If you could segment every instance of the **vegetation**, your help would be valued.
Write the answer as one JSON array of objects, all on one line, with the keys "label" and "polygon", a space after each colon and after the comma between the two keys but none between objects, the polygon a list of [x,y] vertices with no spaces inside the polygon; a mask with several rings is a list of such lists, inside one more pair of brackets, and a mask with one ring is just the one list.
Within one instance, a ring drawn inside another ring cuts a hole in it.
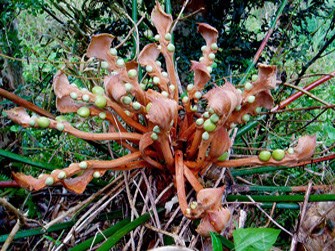
[{"label": "vegetation", "polygon": [[68,1],[22,1],[4,1],[1,11],[1,62],[2,130],[1,137],[0,208],[3,250],[10,247],[24,249],[82,250],[92,248],[100,250],[119,249],[139,250],[168,245],[178,245],[200,250],[208,246],[215,250],[269,250],[272,246],[293,250],[302,246],[309,250],[316,250],[321,246],[326,250],[333,250],[334,199],[334,158],[333,95],[335,18],[334,1],[290,2],[265,1],[263,6],[258,1],[186,2],[182,5],[167,0],[156,4],[152,1],[86,1],[75,3]]}]

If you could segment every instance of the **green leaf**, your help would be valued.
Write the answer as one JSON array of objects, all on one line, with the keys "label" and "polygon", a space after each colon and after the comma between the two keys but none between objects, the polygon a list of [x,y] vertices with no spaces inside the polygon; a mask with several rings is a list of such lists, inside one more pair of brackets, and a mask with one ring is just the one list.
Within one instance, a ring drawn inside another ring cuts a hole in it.
[{"label": "green leaf", "polygon": [[215,251],[222,251],[223,249],[221,241],[217,235],[216,233],[212,232],[210,232],[210,235],[212,243],[212,250]]},{"label": "green leaf", "polygon": [[275,242],[280,232],[280,230],[268,228],[248,228],[244,229],[240,228],[241,229],[236,229],[233,233],[235,248],[236,251],[269,251]]},{"label": "green leaf", "polygon": [[114,234],[115,232],[120,231],[120,229],[130,222],[131,221],[127,218],[117,223],[111,227],[107,229],[102,232],[104,234],[99,234],[84,241],[69,250],[70,251],[83,251],[89,249],[92,245],[93,244],[94,245],[104,240],[104,237],[108,237]]},{"label": "green leaf", "polygon": [[125,226],[120,229],[114,234],[107,239],[97,250],[98,251],[108,251],[123,237],[131,231],[133,230],[144,223],[150,218],[150,214],[148,213],[145,214],[139,217]]}]

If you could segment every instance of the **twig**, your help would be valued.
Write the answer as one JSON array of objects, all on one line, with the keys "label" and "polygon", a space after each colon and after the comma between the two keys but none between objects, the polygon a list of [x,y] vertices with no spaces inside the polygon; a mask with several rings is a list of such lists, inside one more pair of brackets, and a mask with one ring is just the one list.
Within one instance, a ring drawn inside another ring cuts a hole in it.
[{"label": "twig", "polygon": [[[293,236],[293,234],[287,230],[282,226],[278,223],[267,213],[257,204],[254,205],[263,213],[278,227],[291,236]],[[249,199],[251,201],[255,203],[256,203],[252,198],[251,196],[247,195],[247,196]]]},{"label": "twig", "polygon": [[6,251],[10,245],[19,229],[20,229],[21,224],[22,226],[20,219],[18,219],[15,225],[11,231],[8,237],[3,245],[1,249],[1,251]]},{"label": "twig", "polygon": [[157,228],[147,223],[146,222],[145,227],[146,227],[160,234],[162,234],[172,237],[175,241],[177,245],[185,246],[185,244],[184,240],[177,235],[166,231],[159,228]]},{"label": "twig", "polygon": [[170,28],[170,33],[172,34],[176,26],[180,19],[182,14],[184,11],[184,10],[186,7],[189,1],[190,0],[186,0],[183,5],[181,11],[180,11],[178,16],[176,20],[175,20],[171,29]]},{"label": "twig", "polygon": [[299,222],[294,235],[293,236],[291,244],[290,251],[294,251],[296,250],[296,246],[298,242],[298,235],[301,225],[304,220],[307,208],[308,202],[310,195],[310,194],[312,190],[312,182],[310,181],[308,185],[308,188],[306,192],[302,210]]},{"label": "twig", "polygon": [[0,198],[0,205],[4,207],[14,214],[17,219],[21,221],[20,222],[23,224],[26,224],[26,218],[21,212],[5,199],[4,198]]}]

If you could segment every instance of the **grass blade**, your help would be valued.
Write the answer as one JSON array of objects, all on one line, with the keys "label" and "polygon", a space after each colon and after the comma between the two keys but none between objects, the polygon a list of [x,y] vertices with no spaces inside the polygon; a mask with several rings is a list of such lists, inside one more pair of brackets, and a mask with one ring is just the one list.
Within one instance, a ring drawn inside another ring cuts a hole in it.
[{"label": "grass blade", "polygon": [[215,251],[221,251],[223,250],[221,241],[217,235],[216,233],[212,232],[210,232],[210,234],[212,245],[212,250]]},{"label": "grass blade", "polygon": [[108,237],[114,234],[130,222],[129,218],[127,218],[117,223],[111,227],[107,229],[102,232],[104,234],[99,234],[94,237],[92,237],[77,245],[69,250],[70,251],[83,251],[89,249],[92,245],[93,244],[94,245],[104,240],[104,237]]},{"label": "grass blade", "polygon": [[145,213],[147,214],[144,214],[133,221],[129,223],[120,229],[114,234],[107,239],[97,250],[98,251],[109,251],[111,247],[112,247],[123,237],[131,231],[135,229],[137,227],[141,225],[147,221],[150,217],[150,213]]}]

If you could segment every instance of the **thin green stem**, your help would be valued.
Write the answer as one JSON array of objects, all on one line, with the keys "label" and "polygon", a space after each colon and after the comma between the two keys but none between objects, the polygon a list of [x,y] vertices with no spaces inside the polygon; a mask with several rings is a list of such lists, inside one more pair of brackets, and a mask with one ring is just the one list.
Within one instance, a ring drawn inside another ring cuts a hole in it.
[{"label": "thin green stem", "polygon": [[[303,202],[304,200],[304,195],[277,195],[279,196],[273,195],[275,196],[269,195],[251,195],[252,199],[257,202]],[[321,194],[319,195],[311,195],[309,199],[309,202],[330,201],[335,201],[335,194]],[[241,201],[250,202],[250,200],[248,196],[240,195],[228,195],[227,197],[227,201]]]}]

